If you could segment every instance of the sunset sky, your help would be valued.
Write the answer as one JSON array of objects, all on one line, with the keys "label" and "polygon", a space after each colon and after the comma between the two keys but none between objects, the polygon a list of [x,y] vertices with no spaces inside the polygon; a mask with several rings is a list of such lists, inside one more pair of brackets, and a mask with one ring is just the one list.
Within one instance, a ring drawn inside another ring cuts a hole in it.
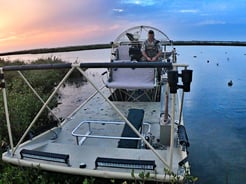
[{"label": "sunset sky", "polygon": [[114,40],[115,37],[125,30],[131,27],[141,25],[147,25],[156,27],[164,32],[173,40],[231,40],[246,41],[246,1],[242,0],[231,1],[225,0],[126,0],[21,0],[0,0],[0,52],[35,48],[52,47],[98,43],[108,43]]}]

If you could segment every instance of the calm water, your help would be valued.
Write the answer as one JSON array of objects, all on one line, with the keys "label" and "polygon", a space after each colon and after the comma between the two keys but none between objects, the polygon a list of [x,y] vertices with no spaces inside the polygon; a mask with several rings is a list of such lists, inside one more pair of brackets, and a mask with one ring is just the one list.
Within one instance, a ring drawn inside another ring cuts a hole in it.
[{"label": "calm water", "polygon": [[[246,48],[240,47],[177,47],[179,63],[188,63],[193,70],[193,79],[191,88],[191,92],[186,94],[185,98],[184,117],[191,145],[189,150],[190,152],[189,158],[191,165],[192,175],[200,177],[198,183],[205,184],[240,184],[245,183],[246,179],[246,71]],[[53,54],[47,56],[57,56],[70,62],[77,60],[80,62],[97,60],[102,61],[109,61],[109,57],[110,50],[77,52],[67,54]],[[226,84],[232,79],[233,85],[230,87]],[[25,56],[29,59],[35,56]]]},{"label": "calm water", "polygon": [[[190,151],[190,158],[192,174],[199,177],[199,183],[205,183],[214,184],[223,183],[238,184],[245,183],[246,179],[246,94],[246,55],[245,57],[246,48],[234,47],[235,48],[223,47],[218,48],[212,47],[199,47],[194,53],[188,52],[184,52],[192,49],[184,48],[179,56],[187,60],[194,72],[191,93],[188,93],[185,98],[184,117],[191,144]],[[230,87],[226,84],[232,79],[233,85]]]}]

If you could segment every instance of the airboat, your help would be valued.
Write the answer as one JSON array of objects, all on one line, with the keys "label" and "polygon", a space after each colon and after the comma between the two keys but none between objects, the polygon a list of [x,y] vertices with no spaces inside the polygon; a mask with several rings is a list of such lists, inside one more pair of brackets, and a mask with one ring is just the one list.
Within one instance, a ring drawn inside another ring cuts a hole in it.
[{"label": "airboat", "polygon": [[[3,94],[10,145],[8,150],[2,156],[3,161],[16,165],[30,167],[37,167],[44,170],[76,175],[80,175],[105,178],[124,179],[142,179],[140,173],[148,173],[148,180],[168,182],[172,180],[172,176],[167,174],[167,170],[174,173],[182,179],[189,169],[188,154],[189,143],[183,120],[183,112],[184,94],[190,91],[190,86],[192,79],[192,70],[188,69],[188,64],[178,64],[176,51],[167,35],[158,29],[150,26],[139,26],[124,30],[112,43],[110,62],[90,63],[41,64],[37,65],[31,64],[16,66],[5,66],[1,68],[1,86]],[[42,102],[43,105],[16,145],[14,145],[11,130],[11,124],[8,112],[8,107],[4,75],[5,72],[43,69],[61,69],[64,68],[69,69],[65,76],[56,87],[48,99],[43,101],[29,83],[29,86]],[[85,101],[73,112],[55,127],[27,140],[25,138],[29,133],[42,111],[47,108],[49,103],[74,70],[78,70],[95,89],[95,93]],[[162,49],[162,55],[158,62],[146,62],[141,60],[141,45],[146,38],[150,29],[155,32],[155,38],[160,42]],[[103,82],[103,87],[99,87],[86,72],[85,68],[103,69],[107,70],[102,74]]]}]

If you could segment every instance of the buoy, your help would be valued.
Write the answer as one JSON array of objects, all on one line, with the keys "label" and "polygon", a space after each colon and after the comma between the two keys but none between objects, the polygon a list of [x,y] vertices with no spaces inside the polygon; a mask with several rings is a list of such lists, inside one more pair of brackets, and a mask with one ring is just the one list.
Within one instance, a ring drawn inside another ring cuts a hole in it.
[{"label": "buoy", "polygon": [[231,79],[228,83],[228,86],[232,86],[233,84],[232,80]]}]

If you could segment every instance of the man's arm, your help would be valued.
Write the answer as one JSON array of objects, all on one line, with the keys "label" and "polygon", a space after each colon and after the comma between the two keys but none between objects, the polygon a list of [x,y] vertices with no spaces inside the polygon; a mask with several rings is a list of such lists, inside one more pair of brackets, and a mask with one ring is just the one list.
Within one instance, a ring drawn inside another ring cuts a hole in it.
[{"label": "man's arm", "polygon": [[161,55],[162,53],[161,46],[159,42],[160,41],[158,41],[156,46],[158,50],[158,51],[157,55],[153,57],[151,61],[157,61]]},{"label": "man's arm", "polygon": [[147,61],[151,61],[152,59],[149,57],[147,55],[145,51],[142,51],[142,55],[145,57]]},{"label": "man's arm", "polygon": [[142,54],[144,57],[144,59],[145,57],[147,61],[151,61],[151,60],[150,56],[149,58],[145,51],[145,41],[142,45],[141,50]]},{"label": "man's arm", "polygon": [[160,56],[162,52],[160,50],[155,57],[153,57],[151,61],[157,61]]}]

